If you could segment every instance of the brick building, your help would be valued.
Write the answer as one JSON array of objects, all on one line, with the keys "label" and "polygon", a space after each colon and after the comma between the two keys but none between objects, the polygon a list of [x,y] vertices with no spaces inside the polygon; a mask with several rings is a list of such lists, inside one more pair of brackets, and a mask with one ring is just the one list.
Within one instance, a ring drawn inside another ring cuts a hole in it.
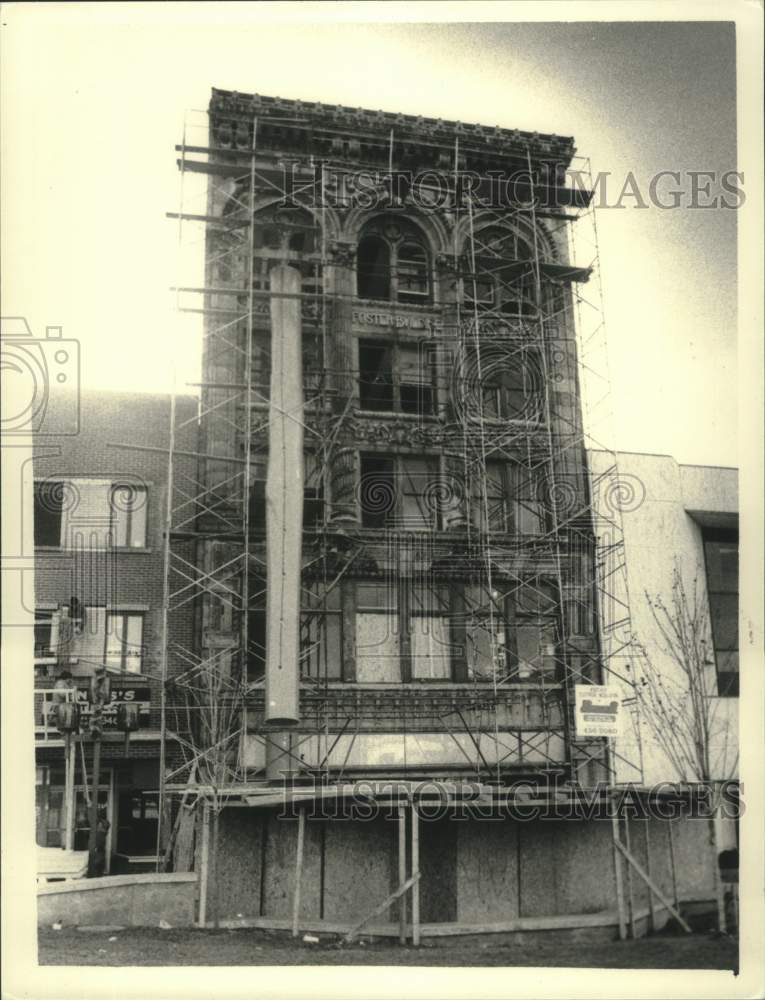
[{"label": "brick building", "polygon": [[[106,709],[98,796],[109,822],[106,870],[137,870],[156,861],[161,714],[160,708],[163,637],[164,526],[167,491],[170,397],[118,392],[83,392],[80,401],[79,434],[57,433],[54,425],[35,442],[34,471],[35,611],[35,728],[37,776],[37,843],[45,847],[64,846],[68,838],[75,850],[87,850],[89,819],[84,778],[90,782],[94,748],[88,730],[91,679],[96,668],[105,664],[110,681],[111,707]],[[75,809],[65,808],[65,743],[51,715],[52,703],[62,695],[53,688],[68,673],[72,692],[64,696],[78,703],[82,725],[69,750],[74,763]],[[196,400],[186,397],[175,400],[179,440],[193,450],[196,438]],[[120,703],[138,704],[138,726],[127,744],[117,725],[117,710]]]}]

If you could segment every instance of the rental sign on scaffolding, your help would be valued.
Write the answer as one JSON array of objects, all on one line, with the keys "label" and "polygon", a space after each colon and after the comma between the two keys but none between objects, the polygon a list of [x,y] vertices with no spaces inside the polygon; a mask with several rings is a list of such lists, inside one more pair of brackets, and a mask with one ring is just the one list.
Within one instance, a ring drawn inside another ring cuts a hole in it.
[{"label": "rental sign on scaffolding", "polygon": [[619,723],[621,700],[621,694],[618,687],[586,684],[577,684],[575,688],[575,712],[577,737],[617,737],[619,733]]}]

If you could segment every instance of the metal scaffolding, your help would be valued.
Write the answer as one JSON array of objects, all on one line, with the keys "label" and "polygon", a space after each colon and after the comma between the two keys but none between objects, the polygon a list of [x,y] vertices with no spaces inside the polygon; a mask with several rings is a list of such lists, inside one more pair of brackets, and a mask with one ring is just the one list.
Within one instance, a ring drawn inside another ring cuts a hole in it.
[{"label": "metal scaffolding", "polygon": [[[290,741],[275,748],[286,765],[309,767],[337,785],[347,781],[355,742],[370,726],[386,724],[401,737],[401,778],[421,773],[406,761],[410,737],[434,730],[447,734],[464,758],[463,773],[500,787],[510,774],[563,771],[566,780],[585,784],[642,781],[638,736],[622,745],[577,735],[574,709],[576,684],[620,684],[629,704],[631,636],[621,514],[626,498],[611,436],[601,433],[610,418],[595,214],[586,161],[578,162],[581,192],[555,211],[539,207],[531,149],[525,148],[531,196],[519,205],[488,208],[471,195],[432,210],[452,231],[452,250],[438,262],[441,275],[421,351],[434,366],[435,412],[424,419],[434,430],[440,472],[436,503],[438,532],[387,531],[382,541],[356,520],[352,507],[364,502],[352,456],[357,385],[363,374],[347,346],[356,290],[341,279],[355,270],[355,247],[334,241],[325,192],[349,169],[340,147],[322,160],[290,151],[293,179],[288,199],[273,179],[280,158],[259,144],[260,119],[256,116],[184,136],[178,149],[181,176],[203,179],[202,205],[183,199],[176,214],[181,244],[204,254],[204,278],[175,288],[179,311],[204,318],[203,376],[199,387],[199,447],[182,452],[173,407],[165,532],[165,562],[160,855],[179,821],[178,796],[226,797],[266,781],[248,749],[272,739],[262,722],[263,606],[267,586],[262,536],[269,397],[269,268],[280,261],[299,268],[302,278],[307,492],[311,513],[305,521],[301,627],[302,725]],[[371,575],[372,549],[382,584],[396,591],[397,609],[420,584],[465,590],[448,608],[451,634],[459,633],[464,651],[463,681],[452,690],[409,685],[368,696],[329,667],[334,655],[327,622],[344,611],[343,582]],[[519,675],[520,652],[507,649],[507,634],[537,638],[527,678]],[[463,156],[458,135],[442,152],[457,182]],[[311,136],[310,114],[283,120],[282,124]],[[598,471],[588,471],[587,448],[604,455]],[[386,302],[392,320],[408,312],[406,304]],[[397,146],[395,129],[387,139],[391,168]],[[282,120],[266,115],[272,129]]]}]

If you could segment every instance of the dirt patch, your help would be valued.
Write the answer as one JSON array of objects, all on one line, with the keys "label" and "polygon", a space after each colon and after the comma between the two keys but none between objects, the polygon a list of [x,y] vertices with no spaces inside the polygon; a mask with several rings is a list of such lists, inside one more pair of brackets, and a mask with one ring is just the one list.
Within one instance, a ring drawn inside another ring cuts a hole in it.
[{"label": "dirt patch", "polygon": [[320,936],[320,944],[305,944],[281,933],[261,930],[129,929],[125,931],[83,934],[67,927],[58,932],[46,929],[39,934],[39,965],[149,966],[188,965],[234,966],[263,965],[411,965],[436,967],[463,966],[520,967],[518,966],[670,969],[675,968],[736,970],[738,966],[738,942],[733,938],[704,933],[687,936],[659,935],[634,941],[613,941],[606,947],[578,942],[535,942],[533,949],[521,943],[496,942],[488,935],[483,943],[451,941],[425,940],[420,948],[373,941],[342,946],[328,936]]}]

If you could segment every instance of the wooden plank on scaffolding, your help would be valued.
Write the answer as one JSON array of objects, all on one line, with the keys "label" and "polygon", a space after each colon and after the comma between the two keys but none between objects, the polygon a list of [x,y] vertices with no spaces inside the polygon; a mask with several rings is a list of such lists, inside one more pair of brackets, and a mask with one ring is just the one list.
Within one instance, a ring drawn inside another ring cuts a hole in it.
[{"label": "wooden plank on scaffolding", "polygon": [[305,810],[300,810],[298,822],[298,833],[295,881],[293,893],[292,936],[294,938],[298,937],[299,913],[304,849],[305,829]]},{"label": "wooden plank on scaffolding", "polygon": [[617,847],[619,839],[619,824],[618,817],[615,813],[612,817],[612,835],[616,892],[619,930],[619,936],[620,940],[626,940],[627,936],[627,926],[625,914],[625,906],[621,859]]},{"label": "wooden plank on scaffolding", "polygon": [[691,928],[682,917],[677,909],[673,906],[640,865],[628,849],[618,840],[615,842],[618,849],[630,865],[656,895],[660,901],[678,921],[683,929],[688,933],[691,933]]},{"label": "wooden plank on scaffolding", "polygon": [[419,884],[420,873],[419,864],[419,814],[414,803],[411,808],[411,841],[412,899],[411,911],[412,915],[412,942],[415,947],[420,945],[420,907]]},{"label": "wooden plank on scaffolding", "polygon": [[[419,871],[395,890],[358,923],[348,931],[345,937],[345,942],[351,942],[356,935],[365,925],[392,905],[397,899],[402,898],[410,888],[415,892],[420,878]],[[419,930],[418,932],[418,944],[419,942]]]},{"label": "wooden plank on scaffolding", "polygon": [[[404,806],[398,805],[398,867],[399,889],[406,883],[406,834],[405,811]],[[399,940],[401,944],[405,944],[407,935],[406,922],[406,897],[403,893],[399,898]]]}]

